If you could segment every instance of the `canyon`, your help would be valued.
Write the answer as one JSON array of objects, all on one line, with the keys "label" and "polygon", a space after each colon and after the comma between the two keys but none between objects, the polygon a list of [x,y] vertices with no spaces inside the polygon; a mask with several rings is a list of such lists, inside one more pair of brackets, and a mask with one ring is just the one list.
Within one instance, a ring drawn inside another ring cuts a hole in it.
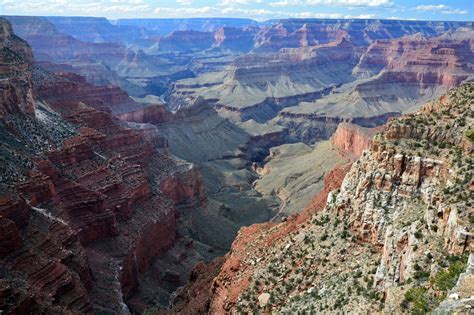
[{"label": "canyon", "polygon": [[[424,107],[421,111],[392,120],[370,141],[363,137],[364,132],[354,132],[350,126],[339,127],[332,141],[343,145],[342,149],[355,153],[356,143],[365,143],[369,146],[352,165],[336,167],[325,175],[325,187],[304,211],[280,223],[257,224],[241,229],[228,254],[207,265],[201,264],[195,267],[190,284],[179,290],[172,303],[174,313],[220,313],[261,312],[276,313],[319,312],[323,313],[340,312],[428,312],[437,306],[451,288],[444,287],[440,280],[446,273],[442,268],[460,266],[468,270],[438,310],[450,313],[468,313],[472,306],[472,253],[468,266],[466,257],[472,250],[472,165],[473,142],[465,134],[472,126],[473,97],[474,85],[470,83],[451,91],[449,95]],[[435,145],[422,147],[431,140]],[[347,142],[340,142],[348,133]]]},{"label": "canyon", "polygon": [[[474,306],[472,263],[473,172],[474,22],[442,22],[350,19],[344,20],[294,19],[259,22],[248,19],[212,18],[180,19],[117,19],[78,17],[0,16],[0,311],[16,314],[31,313],[208,314],[317,312],[402,313],[431,310],[463,311]],[[449,289],[441,280],[449,276]]]}]

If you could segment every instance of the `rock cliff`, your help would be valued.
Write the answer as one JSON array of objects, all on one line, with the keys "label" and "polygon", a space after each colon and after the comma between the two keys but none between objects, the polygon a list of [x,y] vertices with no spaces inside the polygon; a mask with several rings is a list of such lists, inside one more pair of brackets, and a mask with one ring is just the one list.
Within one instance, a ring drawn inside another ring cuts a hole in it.
[{"label": "rock cliff", "polygon": [[28,45],[13,34],[9,23],[0,18],[1,38],[2,82],[6,86],[0,102],[4,107],[0,118],[1,130],[0,223],[2,227],[0,265],[2,276],[1,285],[0,308],[10,313],[86,313],[103,310],[124,313],[128,311],[125,302],[140,285],[140,277],[148,270],[155,260],[173,245],[176,233],[175,204],[185,203],[197,207],[206,199],[199,172],[192,165],[177,159],[164,149],[164,142],[156,130],[148,128],[134,128],[112,116],[110,112],[136,105],[121,89],[110,87],[97,87],[85,82],[84,78],[70,73],[52,73],[33,66],[31,52]]},{"label": "rock cliff", "polygon": [[[451,301],[462,300],[464,309],[472,306],[473,287],[468,283],[470,269],[460,279],[457,287],[453,288],[459,276],[467,267],[467,255],[472,249],[472,164],[473,144],[472,139],[473,83],[467,83],[438,100],[426,105],[418,112],[391,120],[382,132],[375,136],[369,149],[347,170],[344,177],[331,172],[326,177],[326,189],[313,199],[312,205],[300,215],[288,218],[286,222],[251,226],[240,231],[229,254],[207,266],[198,265],[190,284],[179,291],[174,301],[172,310],[177,313],[193,310],[212,313],[255,312],[352,312],[428,312],[447,297]],[[451,307],[449,301],[443,307]],[[327,180],[336,180],[330,185]]]},{"label": "rock cliff", "polygon": [[243,30],[238,28],[226,27],[222,27],[214,32],[214,46],[225,49],[229,49],[235,51],[246,52],[250,51],[253,47],[254,32],[252,28],[248,28]]},{"label": "rock cliff", "polygon": [[363,151],[371,147],[372,139],[376,132],[381,129],[380,127],[376,128],[366,128],[356,125],[349,123],[344,122],[339,124],[335,132],[331,137],[331,141],[334,146],[346,152],[354,155],[359,158]]},{"label": "rock cliff", "polygon": [[0,19],[0,48],[2,52],[0,62],[0,86],[2,101],[0,108],[0,117],[10,114],[17,113],[25,113],[32,114],[34,111],[33,93],[31,83],[31,74],[28,70],[32,64],[33,58],[30,46],[24,41],[15,35],[12,30],[11,25],[3,19]]},{"label": "rock cliff", "polygon": [[202,32],[190,30],[185,31],[175,31],[168,35],[164,37],[159,37],[155,44],[151,45],[146,51],[149,53],[154,54],[160,52],[167,51],[186,52],[199,51],[211,48],[214,42],[213,34],[210,32]]},{"label": "rock cliff", "polygon": [[384,20],[370,19],[348,19],[344,20],[332,19],[289,19],[276,21],[272,25],[262,28],[256,37],[256,48],[265,51],[276,51],[284,47],[301,47],[327,43],[333,41],[341,36],[346,36],[355,44],[359,46],[365,46],[378,39],[382,39],[397,38],[418,33],[428,36],[432,36],[439,35],[447,31],[461,27],[473,28],[472,22],[439,22],[417,21]]}]

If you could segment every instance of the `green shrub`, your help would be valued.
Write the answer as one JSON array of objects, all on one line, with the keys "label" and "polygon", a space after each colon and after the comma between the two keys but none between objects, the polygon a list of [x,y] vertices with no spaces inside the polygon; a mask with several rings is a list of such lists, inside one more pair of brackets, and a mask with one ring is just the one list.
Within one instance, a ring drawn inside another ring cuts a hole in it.
[{"label": "green shrub", "polygon": [[472,141],[474,142],[474,129],[471,129],[466,132],[466,136]]},{"label": "green shrub", "polygon": [[405,294],[405,300],[407,301],[402,302],[402,305],[410,305],[412,314],[425,314],[430,311],[429,300],[427,293],[427,289],[423,287],[416,287],[408,290]]},{"label": "green shrub", "polygon": [[454,262],[446,269],[439,272],[433,277],[431,278],[431,282],[434,288],[441,291],[446,292],[452,289],[456,283],[458,279],[460,274],[465,270],[467,264],[466,259],[461,259]]}]

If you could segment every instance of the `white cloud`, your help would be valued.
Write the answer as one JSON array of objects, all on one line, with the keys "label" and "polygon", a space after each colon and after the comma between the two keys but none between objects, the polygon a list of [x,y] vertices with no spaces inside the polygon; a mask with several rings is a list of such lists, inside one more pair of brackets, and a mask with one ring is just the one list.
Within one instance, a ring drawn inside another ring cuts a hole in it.
[{"label": "white cloud", "polygon": [[404,20],[415,21],[419,19],[414,18],[404,18],[397,16],[391,16],[386,19],[393,20]]},{"label": "white cloud", "polygon": [[258,9],[242,8],[231,6],[227,7],[217,6],[216,7],[186,8],[156,8],[153,12],[156,17],[181,17],[185,16],[202,17],[212,16],[219,17],[224,17],[235,16],[252,18],[256,20],[278,19],[283,18],[332,18],[336,19],[340,18],[344,18],[344,15],[339,13],[324,13],[306,12],[290,13],[278,10]]},{"label": "white cloud", "polygon": [[468,11],[450,7],[450,6],[442,4],[438,4],[440,5],[420,5],[416,7],[416,11],[427,12],[437,13],[446,14],[468,14]]},{"label": "white cloud", "polygon": [[289,17],[292,18],[320,18],[325,19],[323,18],[334,19],[338,19],[343,18],[343,15],[339,13],[325,13],[305,12],[300,12],[298,13],[293,13],[289,14]]},{"label": "white cloud", "polygon": [[150,6],[141,0],[120,0],[98,1],[92,1],[88,0],[78,1],[50,0],[45,3],[45,1],[35,1],[35,0],[20,2],[16,1],[4,0],[1,3],[5,12],[9,12],[9,14],[21,14],[44,15],[51,15],[51,13],[62,15],[74,15],[97,16],[104,16],[140,14],[145,14],[151,10]]},{"label": "white cloud", "polygon": [[193,2],[193,0],[176,0],[176,2],[182,5],[191,5]]},{"label": "white cloud", "polygon": [[312,6],[320,5],[340,7],[389,7],[394,5],[390,0],[279,0],[274,2],[269,3],[270,6],[277,7],[297,6],[301,5]]},{"label": "white cloud", "polygon": [[263,0],[220,0],[220,1],[218,4],[218,5],[223,6],[242,5],[255,4],[259,4],[263,2]]},{"label": "white cloud", "polygon": [[195,16],[205,16],[213,13],[215,10],[214,8],[207,6],[206,7],[192,8],[193,7],[185,8],[156,8],[153,12],[153,13],[162,17],[172,17]]},{"label": "white cloud", "polygon": [[375,14],[362,14],[355,16],[349,15],[345,15],[344,18],[351,19],[373,19],[377,18],[377,15]]}]

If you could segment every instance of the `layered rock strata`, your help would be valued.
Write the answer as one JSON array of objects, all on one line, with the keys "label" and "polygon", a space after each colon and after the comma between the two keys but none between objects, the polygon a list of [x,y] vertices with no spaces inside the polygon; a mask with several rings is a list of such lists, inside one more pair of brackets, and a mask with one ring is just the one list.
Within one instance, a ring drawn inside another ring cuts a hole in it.
[{"label": "layered rock strata", "polygon": [[[382,132],[374,137],[370,148],[350,168],[344,177],[328,174],[327,179],[339,179],[343,181],[330,186],[313,201],[308,211],[279,224],[254,225],[241,231],[228,255],[207,266],[198,266],[190,284],[178,292],[172,308],[177,313],[190,311],[189,307],[205,312],[282,312],[315,311],[326,313],[337,311],[378,312],[430,311],[447,295],[466,266],[467,255],[472,249],[472,165],[473,143],[471,137],[474,84],[469,83],[451,91],[447,96],[423,107],[419,112],[391,120]],[[453,291],[464,299],[472,295],[472,286],[467,283],[470,266],[451,293],[450,300],[455,299]],[[440,307],[451,307],[450,302]]]},{"label": "layered rock strata", "polygon": [[[146,272],[156,258],[172,246],[176,235],[175,204],[183,203],[198,206],[206,200],[199,173],[192,165],[176,159],[165,150],[164,142],[155,129],[143,128],[134,129],[111,115],[110,111],[121,105],[135,104],[126,93],[117,88],[92,86],[76,75],[65,73],[55,74],[32,67],[31,49],[14,35],[7,21],[0,19],[2,58],[13,62],[6,63],[3,84],[7,85],[6,91],[15,91],[19,97],[12,97],[10,93],[4,93],[1,102],[4,109],[0,120],[2,147],[2,175],[0,179],[0,219],[2,227],[0,265],[2,275],[0,308],[8,312],[85,313],[101,310],[127,313],[126,299],[139,287],[139,277]],[[33,99],[34,94],[42,100]]]}]

